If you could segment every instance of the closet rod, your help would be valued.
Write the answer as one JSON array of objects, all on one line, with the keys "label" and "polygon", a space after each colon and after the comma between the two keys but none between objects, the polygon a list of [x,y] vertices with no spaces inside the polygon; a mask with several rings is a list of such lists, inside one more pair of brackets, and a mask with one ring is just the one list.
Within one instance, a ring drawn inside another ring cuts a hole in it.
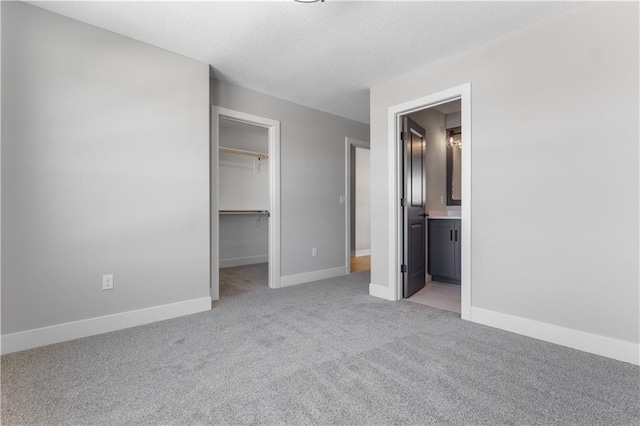
[{"label": "closet rod", "polygon": [[264,215],[268,216],[270,215],[269,211],[265,210],[220,210],[219,213],[221,215]]},{"label": "closet rod", "polygon": [[266,153],[257,152],[237,149],[233,148],[225,147],[220,146],[218,150],[222,153],[227,153],[234,154],[251,156],[261,158],[259,159],[264,159],[268,158],[268,154]]}]

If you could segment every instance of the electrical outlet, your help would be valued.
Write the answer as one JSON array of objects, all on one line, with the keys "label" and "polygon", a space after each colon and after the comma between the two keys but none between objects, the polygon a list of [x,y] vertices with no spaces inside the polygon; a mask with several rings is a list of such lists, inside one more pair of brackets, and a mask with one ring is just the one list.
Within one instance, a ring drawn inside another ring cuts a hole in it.
[{"label": "electrical outlet", "polygon": [[102,280],[102,290],[109,290],[113,289],[114,283],[113,273],[108,275],[103,275]]},{"label": "electrical outlet", "polygon": [[342,196],[342,194],[339,198],[339,203],[341,204],[345,204],[346,202],[346,196]]},{"label": "electrical outlet", "polygon": [[440,199],[440,203],[443,204],[444,204],[444,195],[441,195]]},{"label": "electrical outlet", "polygon": [[317,255],[317,248],[312,248],[312,257],[316,257]]}]

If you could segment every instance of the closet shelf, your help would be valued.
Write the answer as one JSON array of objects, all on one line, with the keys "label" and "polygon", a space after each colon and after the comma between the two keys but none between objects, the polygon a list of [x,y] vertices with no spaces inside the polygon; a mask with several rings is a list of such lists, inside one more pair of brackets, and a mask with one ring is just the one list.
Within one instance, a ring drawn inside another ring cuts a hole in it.
[{"label": "closet shelf", "polygon": [[257,152],[237,149],[233,148],[219,146],[219,150],[221,153],[225,153],[250,156],[256,157],[259,159],[267,159],[269,154],[265,153]]},{"label": "closet shelf", "polygon": [[219,213],[221,215],[263,215],[270,216],[270,212],[266,210],[220,210]]}]

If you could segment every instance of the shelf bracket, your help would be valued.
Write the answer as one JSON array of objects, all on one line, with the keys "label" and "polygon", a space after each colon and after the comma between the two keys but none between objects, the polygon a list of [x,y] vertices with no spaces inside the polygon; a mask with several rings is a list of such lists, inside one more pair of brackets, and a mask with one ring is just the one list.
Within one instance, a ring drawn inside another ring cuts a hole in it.
[{"label": "shelf bracket", "polygon": [[260,172],[261,164],[263,159],[264,158],[259,156],[258,155],[257,160],[254,161],[254,174],[259,174]]}]

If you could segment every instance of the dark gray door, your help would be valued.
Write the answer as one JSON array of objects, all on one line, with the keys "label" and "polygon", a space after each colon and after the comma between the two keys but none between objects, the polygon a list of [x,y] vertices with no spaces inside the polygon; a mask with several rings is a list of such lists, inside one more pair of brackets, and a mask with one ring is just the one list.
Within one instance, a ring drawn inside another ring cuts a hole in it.
[{"label": "dark gray door", "polygon": [[403,192],[404,218],[403,222],[404,234],[404,291],[403,297],[408,298],[424,286],[426,277],[425,240],[425,215],[426,196],[425,147],[424,130],[408,117],[404,117],[402,140],[403,152],[403,169],[404,179]]}]

